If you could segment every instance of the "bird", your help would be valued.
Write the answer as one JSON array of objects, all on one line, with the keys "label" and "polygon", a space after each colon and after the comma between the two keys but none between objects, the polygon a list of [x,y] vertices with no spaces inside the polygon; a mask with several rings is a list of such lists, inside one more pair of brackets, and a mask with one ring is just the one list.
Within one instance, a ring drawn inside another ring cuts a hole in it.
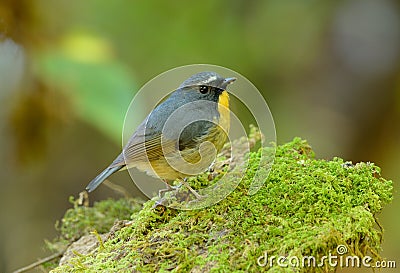
[{"label": "bird", "polygon": [[186,178],[204,172],[212,163],[216,155],[226,143],[230,126],[230,116],[229,95],[226,87],[237,79],[233,77],[225,78],[212,71],[204,71],[193,75],[182,82],[177,89],[170,93],[168,97],[152,110],[140,125],[136,129],[120,153],[113,162],[91,181],[86,188],[86,192],[92,192],[105,180],[115,172],[134,167],[151,176],[162,179],[167,184],[167,188],[171,189],[170,182],[178,179],[198,198],[202,197],[186,183]]}]

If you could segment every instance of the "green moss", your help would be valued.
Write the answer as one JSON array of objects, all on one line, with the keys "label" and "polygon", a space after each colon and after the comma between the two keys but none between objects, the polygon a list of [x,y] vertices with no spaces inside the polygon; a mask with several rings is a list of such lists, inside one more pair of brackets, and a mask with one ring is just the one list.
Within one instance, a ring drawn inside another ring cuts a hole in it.
[{"label": "green moss", "polygon": [[[261,153],[269,150],[260,150],[249,154],[250,166],[244,178],[234,192],[214,206],[199,210],[182,211],[161,207],[153,208],[156,198],[145,203],[140,211],[132,210],[131,224],[121,228],[105,241],[102,248],[88,255],[78,255],[66,265],[56,268],[52,272],[98,272],[103,269],[109,272],[162,272],[166,271],[181,272],[257,272],[269,269],[273,272],[293,272],[292,268],[281,268],[276,263],[271,267],[260,267],[257,263],[257,259],[267,253],[269,257],[273,255],[296,256],[300,259],[308,254],[318,257],[331,253],[335,255],[337,245],[347,246],[348,253],[363,257],[368,254],[377,261],[382,237],[382,233],[375,217],[392,198],[392,182],[381,177],[379,168],[371,163],[359,163],[354,165],[338,158],[328,161],[315,159],[314,154],[309,145],[303,140],[296,138],[292,142],[276,147],[275,161],[271,172],[263,187],[255,195],[249,195],[248,190],[257,168]],[[96,225],[96,220],[91,220],[77,212],[67,213],[60,230],[69,238],[80,236],[84,230],[96,229],[99,233],[108,231],[104,224]],[[299,271],[326,272],[334,269],[327,265],[313,268],[301,267]],[[108,211],[126,201],[107,201],[97,203],[98,208],[104,204]],[[202,186],[208,174],[196,178]],[[114,221],[116,217],[110,217],[108,224]]]},{"label": "green moss", "polygon": [[131,212],[139,211],[142,205],[140,201],[133,199],[126,199],[114,200],[110,199],[94,203],[93,207],[78,206],[72,198],[71,201],[74,204],[74,208],[68,209],[58,226],[58,228],[61,233],[61,237],[69,241],[74,240],[95,230],[99,233],[103,233],[108,232],[116,220],[130,219]]},{"label": "green moss", "polygon": [[[56,228],[60,233],[59,237],[50,242],[46,242],[49,249],[58,252],[63,250],[70,244],[83,236],[95,232],[95,234],[108,232],[114,224],[116,220],[125,220],[130,219],[131,214],[140,210],[143,202],[135,199],[126,199],[114,200],[110,199],[94,203],[93,207],[81,206],[78,205],[79,201],[71,197],[69,201],[73,204],[73,208],[67,210],[60,222],[56,223]],[[44,265],[45,268],[52,268],[55,266],[54,262],[49,262]]]}]

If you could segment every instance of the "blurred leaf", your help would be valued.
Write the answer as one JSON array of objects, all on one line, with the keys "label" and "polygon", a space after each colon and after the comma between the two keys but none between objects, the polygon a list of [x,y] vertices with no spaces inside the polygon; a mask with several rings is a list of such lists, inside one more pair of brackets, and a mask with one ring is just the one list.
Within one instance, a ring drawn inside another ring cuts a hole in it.
[{"label": "blurred leaf", "polygon": [[96,127],[116,141],[121,141],[121,135],[125,114],[137,88],[127,68],[113,59],[110,47],[102,40],[91,37],[66,37],[62,48],[47,52],[38,56],[38,72],[46,79],[55,85],[71,99],[75,111],[80,118]]},{"label": "blurred leaf", "polygon": [[60,105],[65,98],[63,94],[52,92],[44,83],[37,80],[25,83],[29,92],[19,92],[12,104],[12,108],[9,115],[9,127],[12,134],[13,143],[15,146],[15,150],[12,154],[16,157],[17,162],[21,163],[34,162],[46,155],[48,142],[50,137],[54,137],[56,132],[60,130],[60,125],[66,122],[69,111],[69,104],[64,104]]}]

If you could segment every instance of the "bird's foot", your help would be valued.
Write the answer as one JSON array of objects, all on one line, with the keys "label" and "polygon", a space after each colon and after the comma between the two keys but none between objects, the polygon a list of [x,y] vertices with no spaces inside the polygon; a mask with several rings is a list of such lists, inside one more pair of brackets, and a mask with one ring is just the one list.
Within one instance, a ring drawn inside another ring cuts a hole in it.
[{"label": "bird's foot", "polygon": [[167,199],[166,199],[163,197],[156,201],[152,207],[152,209],[156,209],[156,208],[161,206],[162,207],[166,207],[167,203]]},{"label": "bird's foot", "polygon": [[159,198],[163,198],[167,192],[174,191],[178,189],[183,185],[181,184],[180,184],[176,186],[172,186],[167,183],[166,182],[167,188],[159,190],[158,194]]},{"label": "bird's foot", "polygon": [[201,199],[205,197],[206,196],[203,196],[198,193],[192,188],[190,186],[187,182],[187,178],[186,177],[183,181],[182,179],[182,183],[196,198],[196,199],[200,200]]}]

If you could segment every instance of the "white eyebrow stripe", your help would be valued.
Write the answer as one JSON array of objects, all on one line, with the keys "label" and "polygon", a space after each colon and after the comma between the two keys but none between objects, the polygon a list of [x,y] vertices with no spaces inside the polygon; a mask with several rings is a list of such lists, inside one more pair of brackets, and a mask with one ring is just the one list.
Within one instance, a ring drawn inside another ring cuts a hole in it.
[{"label": "white eyebrow stripe", "polygon": [[210,77],[204,81],[202,82],[206,84],[216,80],[218,78],[216,76],[212,76]]}]

